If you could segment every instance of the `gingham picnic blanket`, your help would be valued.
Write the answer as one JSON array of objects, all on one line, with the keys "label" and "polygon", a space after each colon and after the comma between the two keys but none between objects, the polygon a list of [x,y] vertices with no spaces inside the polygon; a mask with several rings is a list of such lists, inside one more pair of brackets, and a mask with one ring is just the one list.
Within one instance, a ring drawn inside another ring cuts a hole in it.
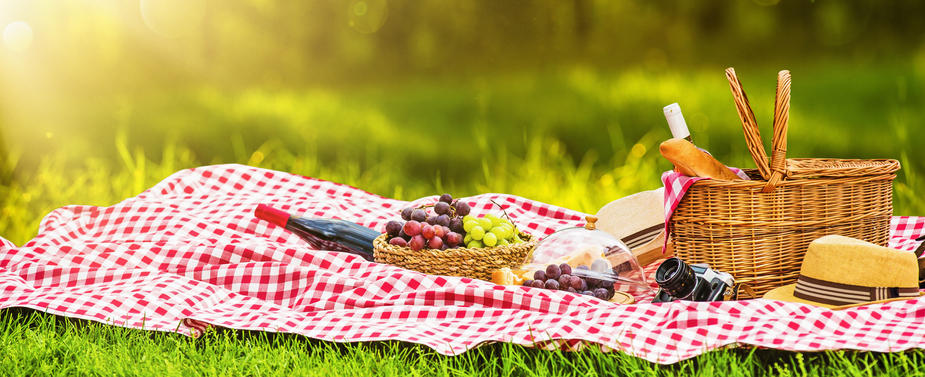
[{"label": "gingham picnic blanket", "polygon": [[[804,305],[763,300],[704,303],[689,302],[619,305],[569,293],[517,286],[500,286],[477,280],[423,274],[392,266],[367,262],[350,254],[311,250],[308,244],[286,230],[255,218],[252,213],[260,202],[302,215],[346,219],[377,229],[410,203],[377,196],[345,185],[242,165],[219,165],[180,171],[139,195],[109,207],[65,206],[44,217],[37,236],[20,248],[0,238],[0,308],[27,307],[54,314],[140,329],[174,332],[197,336],[206,326],[291,333],[336,342],[396,340],[423,344],[443,354],[457,354],[489,342],[509,342],[528,346],[576,348],[586,344],[598,344],[606,350],[617,350],[660,363],[676,362],[720,347],[743,344],[803,351],[843,348],[877,351],[895,351],[925,346],[925,298],[833,311]],[[475,214],[484,213],[497,201],[527,231],[537,236],[584,223],[582,213],[510,195],[486,194],[465,198]],[[925,218],[894,217],[891,245],[910,251],[917,244],[911,240],[924,232]],[[433,202],[437,197],[426,197],[414,203]]]}]

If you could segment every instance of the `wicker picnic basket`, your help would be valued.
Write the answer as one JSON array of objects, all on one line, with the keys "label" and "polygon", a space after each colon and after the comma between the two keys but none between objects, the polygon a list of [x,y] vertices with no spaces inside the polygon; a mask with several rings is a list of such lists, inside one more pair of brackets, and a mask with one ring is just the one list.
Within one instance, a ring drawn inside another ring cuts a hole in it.
[{"label": "wicker picnic basket", "polygon": [[520,237],[526,242],[508,245],[480,248],[459,248],[440,250],[426,248],[416,251],[408,247],[399,247],[388,243],[386,234],[381,235],[373,241],[375,262],[390,264],[408,269],[435,275],[445,275],[475,278],[490,281],[492,272],[497,269],[505,267],[515,267],[521,265],[529,252],[536,246],[536,239],[524,233],[520,233]]},{"label": "wicker picnic basket", "polygon": [[901,166],[897,160],[809,159],[789,159],[785,158],[789,117],[791,77],[789,71],[781,71],[778,76],[773,126],[773,151],[769,163],[750,104],[734,71],[730,67],[726,72],[751,154],[758,168],[745,170],[752,180],[701,180],[691,186],[671,217],[670,226],[674,254],[689,263],[707,263],[714,269],[731,273],[747,292],[760,295],[775,287],[795,282],[808,244],[823,235],[838,234],[886,246],[892,212],[892,182]]}]

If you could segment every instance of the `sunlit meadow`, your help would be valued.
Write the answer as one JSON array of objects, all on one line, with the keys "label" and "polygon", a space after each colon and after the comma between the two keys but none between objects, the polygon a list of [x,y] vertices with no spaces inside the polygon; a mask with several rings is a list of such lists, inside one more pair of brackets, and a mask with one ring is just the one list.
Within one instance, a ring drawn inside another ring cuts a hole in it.
[{"label": "sunlit meadow", "polygon": [[[793,157],[898,158],[903,166],[894,185],[894,214],[925,215],[925,148],[918,147],[925,103],[925,30],[914,14],[923,14],[925,7],[915,2],[703,2],[668,5],[634,1],[424,2],[373,0],[291,2],[259,0],[0,0],[0,236],[21,246],[36,234],[43,215],[60,206],[76,204],[108,206],[137,194],[178,170],[209,164],[238,163],[336,181],[389,197],[408,200],[449,191],[458,197],[488,192],[508,193],[591,213],[610,201],[638,191],[660,187],[659,174],[671,167],[658,153],[657,145],[670,136],[661,107],[679,101],[696,142],[730,166],[753,167],[722,69],[736,67],[765,136],[769,136],[776,71],[789,68],[794,75],[788,155]],[[212,334],[204,341],[66,321],[16,310],[4,311],[0,326],[0,370],[15,374],[282,374],[294,371],[340,371],[332,374],[575,375],[645,374],[802,375],[923,374],[921,351],[884,355],[850,352],[807,354],[764,351],[717,351],[665,370],[632,357],[590,353],[566,356],[501,345],[458,358],[445,358],[420,347],[390,344],[340,346],[296,337],[268,337],[264,334]]]}]

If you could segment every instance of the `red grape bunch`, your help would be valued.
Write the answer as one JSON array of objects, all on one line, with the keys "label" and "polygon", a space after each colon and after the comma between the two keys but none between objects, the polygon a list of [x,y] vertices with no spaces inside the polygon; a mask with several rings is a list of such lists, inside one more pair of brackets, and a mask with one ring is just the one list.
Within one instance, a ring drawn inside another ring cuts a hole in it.
[{"label": "red grape bunch", "polygon": [[[614,295],[614,282],[609,280],[590,277],[585,277],[574,274],[570,265],[564,263],[559,265],[553,264],[548,265],[545,270],[537,270],[534,274],[534,279],[524,281],[522,285],[539,288],[543,288],[551,290],[559,290],[593,296],[603,300],[610,300]],[[581,265],[574,268],[577,270],[585,270],[578,274],[589,275],[584,271],[590,271],[589,267],[585,265]]]},{"label": "red grape bunch", "polygon": [[[442,194],[435,204],[416,207],[410,207],[402,209],[401,216],[404,221],[393,220],[386,223],[384,233],[388,233],[388,242],[392,245],[403,247],[408,247],[416,251],[426,248],[443,250],[462,246],[465,235],[462,218],[469,213],[471,209],[468,204],[455,199],[449,194]],[[428,213],[429,208],[432,213]]]}]

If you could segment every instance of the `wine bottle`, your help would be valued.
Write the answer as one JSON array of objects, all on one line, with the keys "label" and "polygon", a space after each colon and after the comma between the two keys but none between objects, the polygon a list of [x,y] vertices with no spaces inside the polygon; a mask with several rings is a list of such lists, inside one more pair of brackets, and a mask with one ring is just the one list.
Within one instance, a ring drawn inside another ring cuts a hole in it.
[{"label": "wine bottle", "polygon": [[678,103],[673,103],[664,107],[663,110],[673,137],[685,139],[691,142],[693,142],[692,138]]},{"label": "wine bottle", "polygon": [[381,234],[370,228],[344,220],[317,218],[295,217],[286,212],[261,203],[255,210],[256,217],[282,227],[296,234],[316,248],[323,250],[346,252],[358,255],[369,261],[373,261],[373,240]]},{"label": "wine bottle", "polygon": [[[673,138],[686,140],[693,143],[689,130],[678,103],[673,103],[664,107],[663,111],[669,126]],[[696,173],[689,169],[678,167],[680,166],[675,165],[674,171],[679,172],[687,176],[696,176]]]}]

